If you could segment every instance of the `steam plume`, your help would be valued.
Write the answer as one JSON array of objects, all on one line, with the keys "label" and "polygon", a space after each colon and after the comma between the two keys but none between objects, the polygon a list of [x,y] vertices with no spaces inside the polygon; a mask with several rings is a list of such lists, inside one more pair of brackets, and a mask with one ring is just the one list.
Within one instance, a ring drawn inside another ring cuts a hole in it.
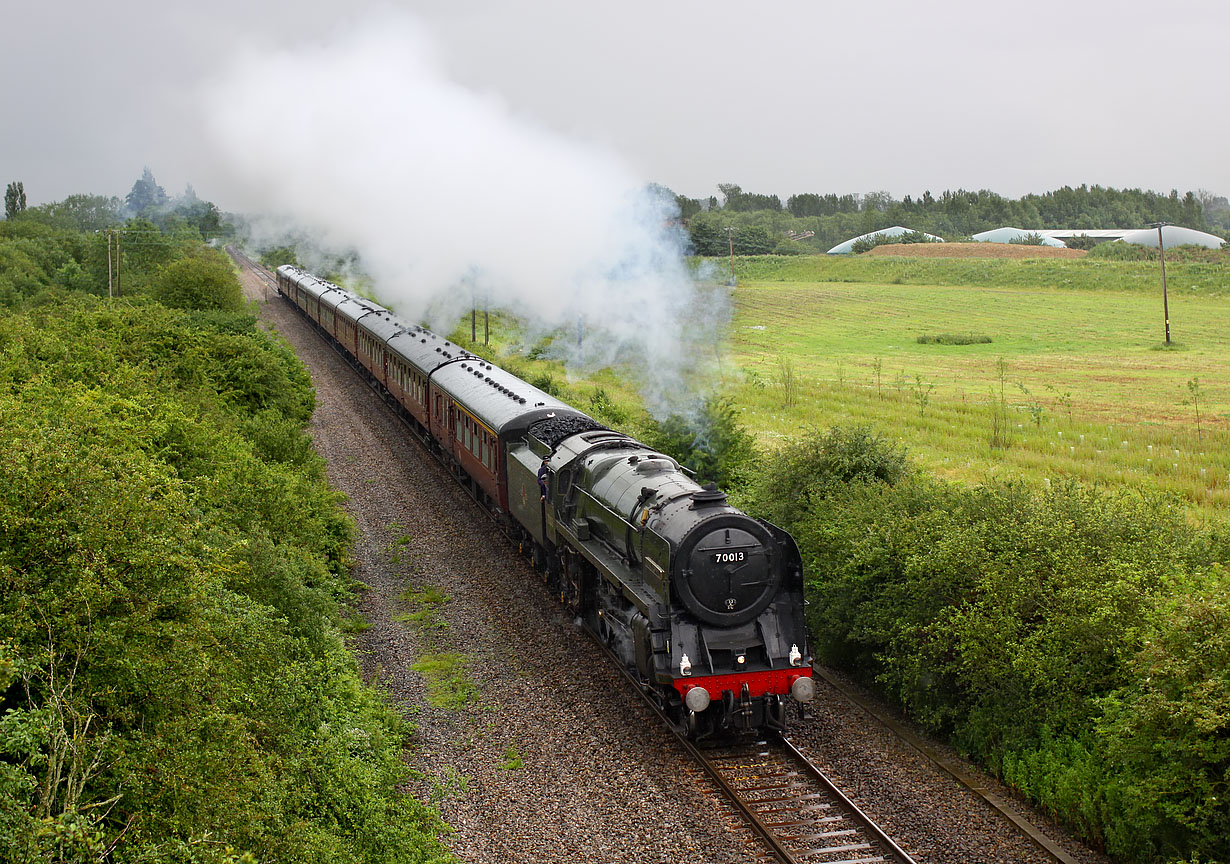
[{"label": "steam plume", "polygon": [[718,329],[697,341],[714,345],[728,318],[723,291],[701,305],[681,254],[681,230],[673,226],[674,204],[668,196],[654,195],[616,153],[555,134],[514,113],[497,96],[468,89],[448,79],[423,28],[403,13],[387,13],[359,25],[326,44],[290,45],[240,56],[206,92],[208,132],[250,210],[288,213],[333,248],[356,248],[380,298],[406,318],[449,330],[477,297],[521,315],[543,329],[582,330],[585,338],[556,340],[571,347],[570,363],[593,367],[619,360],[640,368],[648,402],[656,414],[675,411],[693,360],[681,339],[697,307],[708,310],[699,323]]}]

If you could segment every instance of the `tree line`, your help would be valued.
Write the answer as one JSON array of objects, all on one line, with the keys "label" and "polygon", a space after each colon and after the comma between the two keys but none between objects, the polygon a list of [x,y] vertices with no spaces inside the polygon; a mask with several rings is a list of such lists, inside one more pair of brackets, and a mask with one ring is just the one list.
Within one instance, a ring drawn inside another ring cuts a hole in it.
[{"label": "tree line", "polygon": [[769,254],[806,254],[822,252],[851,237],[899,225],[954,240],[1007,225],[1029,230],[1140,228],[1157,221],[1230,236],[1230,201],[1203,190],[1181,194],[1083,185],[1009,199],[988,190],[944,191],[937,197],[926,191],[920,196],[896,199],[886,192],[874,192],[864,195],[803,193],[790,196],[783,205],[778,196],[746,192],[737,184],[719,184],[720,197],[693,200],[666,190],[674,198],[695,254],[712,256],[733,253],[742,255]]}]

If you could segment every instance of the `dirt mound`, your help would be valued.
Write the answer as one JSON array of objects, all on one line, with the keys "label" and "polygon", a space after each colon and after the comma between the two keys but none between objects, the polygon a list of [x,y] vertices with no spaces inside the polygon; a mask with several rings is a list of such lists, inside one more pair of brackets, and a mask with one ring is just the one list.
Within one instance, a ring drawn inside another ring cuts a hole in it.
[{"label": "dirt mound", "polygon": [[886,244],[875,247],[863,254],[875,256],[921,257],[936,258],[1013,258],[1040,257],[1077,258],[1086,256],[1086,251],[1056,247],[1015,244],[970,242],[966,243],[938,243]]}]

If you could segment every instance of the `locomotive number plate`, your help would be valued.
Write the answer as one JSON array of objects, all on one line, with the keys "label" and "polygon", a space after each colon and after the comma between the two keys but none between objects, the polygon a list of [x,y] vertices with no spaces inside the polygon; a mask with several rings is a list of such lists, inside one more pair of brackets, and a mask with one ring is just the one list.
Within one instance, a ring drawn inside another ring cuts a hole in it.
[{"label": "locomotive number plate", "polygon": [[738,551],[734,552],[721,552],[715,553],[715,563],[719,564],[724,563],[741,562],[745,560],[746,553],[743,551]]}]

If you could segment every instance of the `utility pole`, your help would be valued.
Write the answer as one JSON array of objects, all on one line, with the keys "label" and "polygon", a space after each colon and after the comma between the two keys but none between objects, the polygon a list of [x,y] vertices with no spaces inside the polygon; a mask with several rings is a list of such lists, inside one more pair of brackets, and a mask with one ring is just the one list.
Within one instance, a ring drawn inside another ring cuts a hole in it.
[{"label": "utility pole", "polygon": [[484,345],[489,345],[489,296],[484,292]]},{"label": "utility pole", "polygon": [[121,259],[121,250],[120,245],[122,234],[117,232],[116,237],[116,297],[121,296],[122,292]]},{"label": "utility pole", "polygon": [[731,226],[727,226],[726,229],[728,236],[730,255],[730,276],[729,285],[734,286],[736,282],[734,267],[733,244],[733,234],[735,229]]},{"label": "utility pole", "polygon": [[112,258],[112,231],[108,229],[105,233],[107,245],[108,259],[108,298],[113,300]]},{"label": "utility pole", "polygon": [[1165,267],[1163,227],[1170,223],[1165,222],[1158,222],[1154,223],[1150,223],[1150,227],[1156,227],[1158,232],[1162,282],[1163,292],[1163,300],[1165,324],[1165,343],[1168,347],[1171,343],[1170,328],[1170,321],[1168,311],[1168,300]]}]

